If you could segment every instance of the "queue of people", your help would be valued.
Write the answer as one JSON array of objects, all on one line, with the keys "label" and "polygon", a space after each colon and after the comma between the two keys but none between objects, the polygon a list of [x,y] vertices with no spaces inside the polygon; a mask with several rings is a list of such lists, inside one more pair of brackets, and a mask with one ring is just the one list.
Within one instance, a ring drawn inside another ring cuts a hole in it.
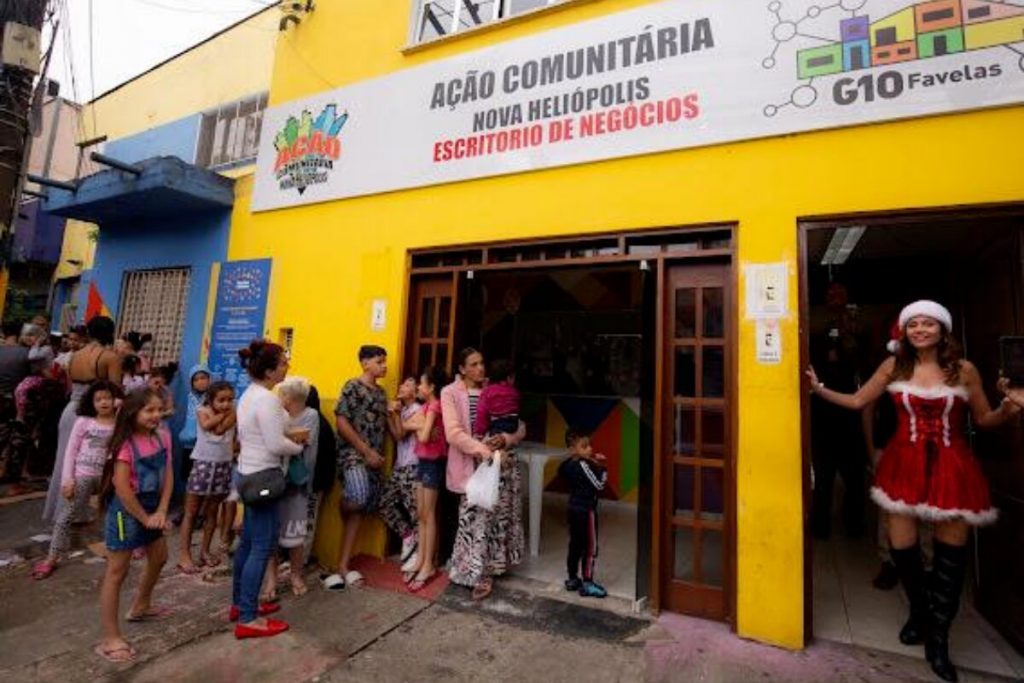
[{"label": "queue of people", "polygon": [[[301,596],[309,590],[303,579],[324,487],[323,444],[336,442],[337,476],[342,486],[342,513],[345,522],[337,571],[322,578],[324,588],[332,592],[363,583],[364,578],[351,564],[360,521],[377,512],[402,540],[401,566],[410,592],[420,591],[438,576],[439,494],[445,489],[460,495],[455,545],[446,567],[452,582],[470,589],[475,600],[486,599],[496,578],[521,562],[524,550],[520,475],[514,448],[526,431],[518,416],[518,396],[508,364],[494,363],[489,386],[482,353],[470,348],[461,353],[453,382],[436,366],[401,382],[396,400],[389,401],[380,382],[387,374],[386,350],[366,345],[359,350],[360,375],[344,384],[335,409],[335,425],[325,424],[314,389],[303,377],[288,377],[288,358],[281,346],[258,339],[239,352],[251,382],[236,402],[233,386],[217,381],[204,369],[190,373],[189,414],[180,440],[191,447],[177,571],[188,574],[222,562],[226,549],[212,550],[217,520],[226,518],[223,509],[237,499],[243,506],[241,539],[234,556],[230,616],[238,639],[270,637],[289,629],[287,622],[274,616],[282,609],[276,594],[277,580],[287,563],[293,595]],[[159,383],[126,394],[110,374],[115,364],[109,330],[96,322],[90,341],[72,361],[74,416],[62,464],[61,493],[68,502],[58,514],[50,556],[35,568],[36,579],[52,575],[67,544],[67,525],[94,492],[101,494],[109,559],[101,597],[104,636],[95,653],[113,662],[130,661],[137,653],[121,634],[117,612],[120,593],[133,554],[148,558],[128,620],[158,620],[168,611],[151,597],[167,556],[165,532],[172,528],[170,506],[178,472],[166,423],[167,405]],[[566,470],[580,504],[574,515],[567,588],[595,598],[606,595],[592,575],[596,542],[596,500],[606,475],[585,434],[573,432],[568,443],[576,468]],[[464,494],[476,467],[500,454],[500,482],[495,502],[487,508],[471,504]],[[389,478],[383,478],[385,438],[395,439],[397,460]],[[201,512],[206,517],[197,557],[193,551],[194,523]],[[226,512],[227,529],[236,512]]]},{"label": "queue of people", "polygon": [[[454,544],[445,569],[452,583],[470,590],[475,601],[488,598],[498,578],[522,562],[525,543],[517,444],[526,436],[512,367],[501,360],[487,366],[482,352],[469,347],[459,354],[453,380],[438,366],[402,379],[392,401],[381,384],[389,369],[386,350],[369,344],[358,349],[359,375],[343,384],[331,425],[320,412],[317,390],[301,377],[288,377],[289,360],[282,346],[256,339],[238,353],[251,382],[241,396],[202,365],[190,370],[185,425],[179,435],[189,469],[176,466],[167,418],[174,411],[167,386],[174,368],[150,366],[144,383],[125,392],[126,362],[115,350],[113,320],[94,317],[84,331],[88,338],[61,361],[70,385],[69,401],[60,420],[60,446],[53,479],[58,493],[53,539],[48,557],[34,567],[33,576],[41,580],[53,574],[67,546],[70,524],[87,511],[90,495],[100,494],[108,559],[101,597],[104,637],[95,652],[113,662],[129,661],[137,654],[119,630],[119,595],[134,553],[148,559],[128,620],[154,620],[167,613],[151,596],[167,557],[165,532],[173,526],[169,508],[178,479],[185,490],[177,571],[189,574],[225,561],[239,501],[243,507],[240,542],[234,554],[230,616],[238,639],[270,637],[288,630],[275,591],[286,564],[294,596],[308,592],[304,577],[323,496],[339,479],[344,523],[337,566],[321,578],[324,589],[337,592],[365,581],[352,562],[358,533],[365,517],[376,513],[401,540],[400,564],[409,591],[421,591],[439,575],[440,497],[445,490],[459,498]],[[970,528],[995,521],[987,484],[965,435],[968,417],[980,428],[993,428],[1022,413],[1024,390],[999,380],[1005,399],[993,410],[985,395],[977,368],[960,356],[949,311],[933,301],[909,304],[900,315],[893,354],[854,392],[838,391],[822,382],[812,367],[806,371],[813,393],[840,409],[864,411],[888,392],[897,411],[896,425],[878,460],[871,496],[885,512],[889,555],[910,602],[910,616],[898,634],[905,645],[923,644],[934,673],[947,681],[958,678],[948,653],[949,627],[956,616],[968,558],[966,547]],[[597,599],[607,594],[594,577],[598,535],[597,505],[607,477],[604,456],[594,452],[588,433],[570,428],[565,440],[570,457],[558,470],[570,489],[566,589]],[[497,492],[487,506],[466,494],[480,467],[497,467]],[[919,528],[924,521],[934,524],[932,572],[924,573]],[[39,356],[30,330],[15,357],[28,366]],[[394,466],[385,478],[386,439],[396,442]],[[206,517],[197,557],[193,551],[193,535],[199,515]],[[0,352],[0,380],[4,380],[4,354]],[[213,549],[218,525],[222,548]]]}]

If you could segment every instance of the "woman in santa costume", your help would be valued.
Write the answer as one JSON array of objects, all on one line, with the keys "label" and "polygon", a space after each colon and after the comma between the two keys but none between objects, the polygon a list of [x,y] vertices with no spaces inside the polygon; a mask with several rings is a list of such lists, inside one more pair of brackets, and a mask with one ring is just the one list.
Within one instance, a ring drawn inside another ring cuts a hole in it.
[{"label": "woman in santa costume", "polygon": [[[952,336],[952,316],[946,308],[932,301],[918,301],[905,307],[899,317],[899,344],[893,356],[885,360],[867,383],[853,395],[833,391],[820,382],[812,367],[806,371],[814,393],[832,403],[858,412],[888,391],[897,408],[899,426],[880,457],[871,498],[890,514],[889,529],[892,558],[910,603],[910,616],[898,635],[904,645],[925,644],[926,657],[936,675],[947,681],[957,681],[957,673],[948,656],[948,632],[957,611],[968,558],[966,550],[969,528],[994,522],[998,512],[991,506],[988,485],[967,440],[967,416],[980,428],[995,428],[1021,411],[1018,406],[1006,399],[994,411],[986,398],[977,368],[959,356],[959,345]],[[916,527],[919,519],[935,522],[933,570],[926,585]]]}]

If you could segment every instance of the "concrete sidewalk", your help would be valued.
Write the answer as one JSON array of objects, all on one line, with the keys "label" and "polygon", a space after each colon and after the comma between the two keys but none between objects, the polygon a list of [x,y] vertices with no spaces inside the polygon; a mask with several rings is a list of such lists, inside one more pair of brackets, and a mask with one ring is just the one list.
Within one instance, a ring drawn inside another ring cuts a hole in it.
[{"label": "concrete sidewalk", "polygon": [[[739,639],[722,624],[666,614],[657,619],[635,615],[616,601],[583,601],[551,586],[520,579],[499,581],[490,600],[474,603],[466,590],[452,585],[434,602],[401,593],[361,587],[338,594],[322,590],[310,576],[311,591],[300,599],[285,596],[281,616],[291,623],[291,630],[277,638],[237,642],[225,617],[231,587],[227,565],[202,576],[183,576],[175,571],[172,558],[156,591],[157,601],[173,607],[173,614],[159,622],[127,625],[126,636],[140,653],[132,664],[111,665],[91,652],[99,637],[98,588],[104,561],[88,552],[63,565],[48,581],[30,581],[28,559],[45,551],[45,543],[27,539],[47,527],[38,521],[41,500],[0,506],[0,554],[16,550],[26,561],[0,570],[0,680],[53,682],[94,680],[144,682],[263,683],[290,681],[398,683],[408,681],[650,681],[656,683],[778,681],[789,683],[935,681],[923,661],[839,644],[819,643],[801,652],[791,652]],[[1010,680],[960,670],[965,683]],[[125,610],[140,569],[137,562],[122,601]]]}]

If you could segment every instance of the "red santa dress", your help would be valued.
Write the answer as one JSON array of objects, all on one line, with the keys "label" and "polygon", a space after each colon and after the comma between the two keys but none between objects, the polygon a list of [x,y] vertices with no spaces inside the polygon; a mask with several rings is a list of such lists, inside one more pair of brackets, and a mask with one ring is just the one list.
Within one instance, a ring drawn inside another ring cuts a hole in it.
[{"label": "red santa dress", "polygon": [[977,460],[968,443],[966,429],[968,395],[965,388],[946,386],[924,389],[905,382],[894,382],[887,388],[896,405],[898,420],[897,431],[885,448],[878,465],[871,496],[878,505],[888,511],[932,521],[961,519],[974,526],[990,524],[997,519],[997,510],[992,507],[988,484]]}]

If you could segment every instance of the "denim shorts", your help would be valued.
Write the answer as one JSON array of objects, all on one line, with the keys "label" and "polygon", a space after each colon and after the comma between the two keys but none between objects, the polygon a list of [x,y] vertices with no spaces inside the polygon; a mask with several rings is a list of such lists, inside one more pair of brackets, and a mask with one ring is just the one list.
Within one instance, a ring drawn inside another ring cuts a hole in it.
[{"label": "denim shorts", "polygon": [[346,504],[365,512],[373,512],[377,507],[381,486],[379,471],[370,469],[361,464],[344,468],[344,496]]},{"label": "denim shorts", "polygon": [[429,460],[419,459],[417,466],[417,481],[425,488],[437,490],[441,488],[444,482],[446,463],[446,459],[440,458],[435,460]]},{"label": "denim shorts", "polygon": [[[105,522],[105,546],[112,551],[125,551],[145,547],[163,537],[163,530],[146,528],[141,522],[128,512],[116,494],[108,506]],[[159,493],[154,494],[137,494],[140,503],[146,512],[151,514],[156,511],[159,503]]]}]

